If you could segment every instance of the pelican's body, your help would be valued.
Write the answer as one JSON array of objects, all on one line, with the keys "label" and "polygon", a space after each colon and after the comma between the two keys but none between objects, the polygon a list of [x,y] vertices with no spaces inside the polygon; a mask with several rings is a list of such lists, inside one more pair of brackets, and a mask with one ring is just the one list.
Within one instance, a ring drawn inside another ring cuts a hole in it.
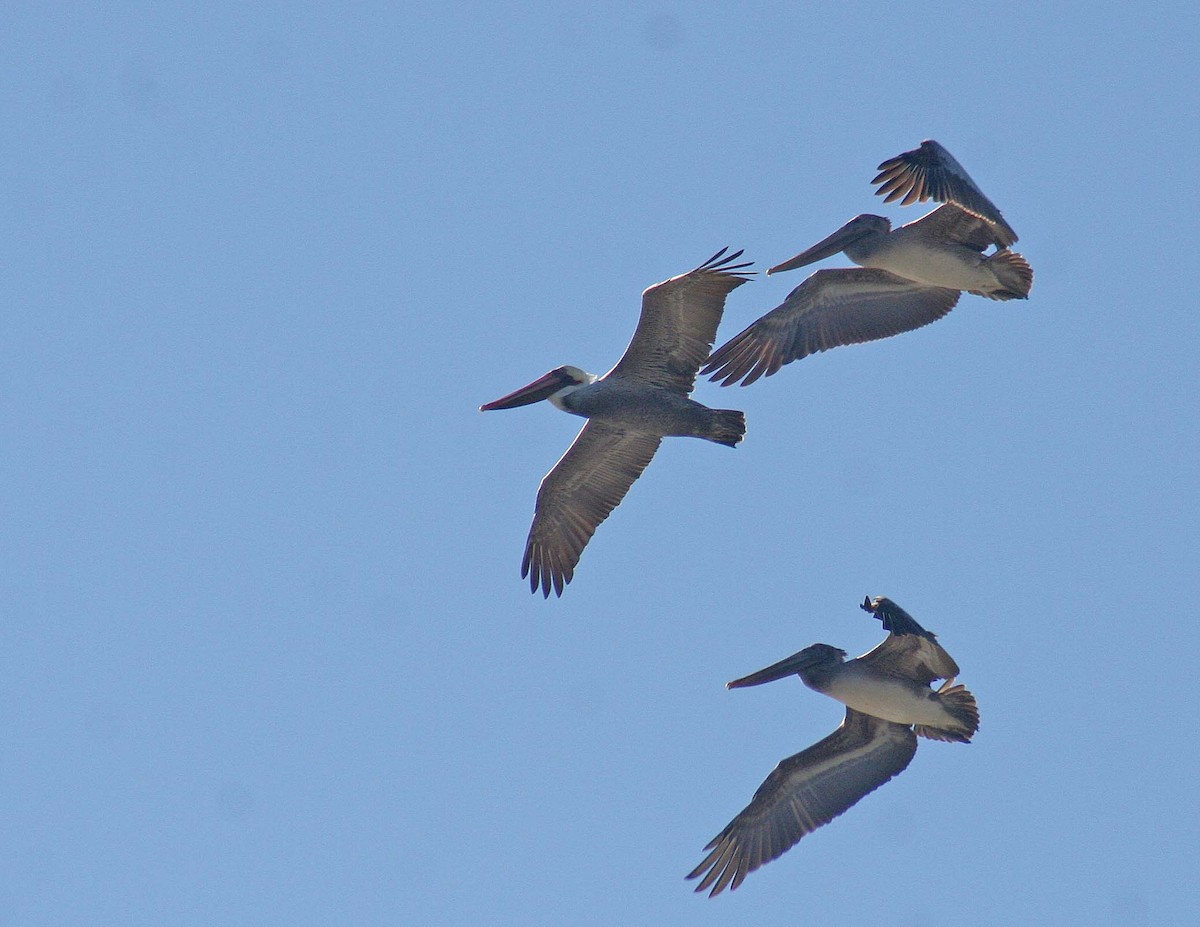
[{"label": "pelican's body", "polygon": [[882,269],[916,282],[963,291],[985,294],[1001,289],[997,276],[977,250],[929,232],[921,219],[892,230],[889,219],[877,216],[861,216],[869,220],[880,220],[878,229],[846,246],[844,250],[848,258],[860,266]]},{"label": "pelican's body", "polygon": [[[916,751],[918,737],[968,743],[980,725],[974,696],[962,686],[952,684],[959,667],[934,638],[894,602],[882,597],[864,602],[862,607],[879,617],[890,634],[884,642],[865,655],[845,662],[845,650],[817,643],[776,664],[727,684],[731,688],[757,685],[795,674],[809,687],[847,705],[844,722],[833,734],[780,764],[762,784],[749,805],[705,848],[711,852],[687,877],[701,880],[696,890],[716,895],[728,887],[736,889],[750,872],[782,854],[804,836],[828,822],[906,768]],[[947,681],[935,691],[929,686],[936,679]]]},{"label": "pelican's body", "polygon": [[1000,285],[997,277],[977,250],[945,236],[931,232],[924,218],[892,230],[890,221],[883,217],[871,216],[866,218],[883,221],[878,223],[879,229],[845,247],[846,256],[859,266],[879,268],[917,282],[969,292],[995,291]]},{"label": "pelican's body", "polygon": [[583,384],[572,390],[566,389],[548,397],[551,403],[561,410],[596,421],[662,436],[693,436],[728,444],[736,444],[741,434],[726,434],[714,426],[714,410],[670,389],[640,382],[626,377],[608,375]]},{"label": "pelican's body", "polygon": [[838,665],[838,669],[820,689],[805,680],[809,686],[857,711],[874,717],[901,724],[952,730],[961,726],[940,695],[928,686],[909,678],[894,676],[879,671],[869,662],[856,659]]},{"label": "pelican's body", "polygon": [[1023,257],[1005,249],[986,255],[982,253],[997,238],[990,224],[953,203],[947,203],[918,220],[893,229],[887,217],[869,214],[856,216],[832,235],[793,258],[771,269],[768,273],[790,270],[842,252],[859,266],[884,270],[920,284],[958,290],[999,300],[1027,298],[1033,275]]},{"label": "pelican's body", "polygon": [[596,527],[610,514],[650,461],[664,436],[694,436],[733,447],[745,436],[745,418],[738,410],[713,410],[689,398],[699,367],[710,351],[728,293],[747,281],[747,263],[731,264],[742,252],[725,257],[724,249],[697,269],[648,288],[643,294],[641,315],[634,336],[620,361],[602,378],[571,366],[559,367],[519,390],[481,407],[484,411],[511,408],[547,399],[557,408],[589,419],[569,449],[542,481],[522,564],[522,577],[529,577],[532,592],[561,594]]},{"label": "pelican's body", "polygon": [[793,361],[830,348],[880,339],[918,328],[944,317],[955,305],[962,291],[998,300],[1027,299],[1034,275],[1024,257],[1008,249],[1018,236],[957,161],[938,142],[926,141],[918,148],[883,163],[874,181],[888,202],[903,196],[902,205],[931,198],[945,203],[919,219],[894,229],[886,216],[860,214],[824,240],[769,270],[768,274],[802,267],[843,251],[860,268],[828,269],[815,272],[777,307],[713,353],[703,372],[727,386],[740,380],[745,386]]}]

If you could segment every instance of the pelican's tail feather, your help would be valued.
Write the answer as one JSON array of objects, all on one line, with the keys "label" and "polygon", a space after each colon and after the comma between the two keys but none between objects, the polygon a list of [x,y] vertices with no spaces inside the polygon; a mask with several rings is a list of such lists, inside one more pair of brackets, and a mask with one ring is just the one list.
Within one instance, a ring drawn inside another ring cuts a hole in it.
[{"label": "pelican's tail feather", "polygon": [[744,413],[734,410],[719,410],[710,410],[711,416],[706,433],[700,436],[716,443],[732,447],[737,445],[745,435],[746,425]]},{"label": "pelican's tail feather", "polygon": [[955,725],[946,728],[916,725],[915,732],[918,736],[934,740],[968,743],[979,728],[979,714],[975,697],[962,685],[953,685],[948,680],[938,691],[939,700],[946,711],[953,719]]},{"label": "pelican's tail feather", "polygon": [[1000,283],[1000,289],[980,294],[996,300],[1027,299],[1032,286],[1033,278],[1032,268],[1021,254],[1004,249],[999,251],[984,260]]}]

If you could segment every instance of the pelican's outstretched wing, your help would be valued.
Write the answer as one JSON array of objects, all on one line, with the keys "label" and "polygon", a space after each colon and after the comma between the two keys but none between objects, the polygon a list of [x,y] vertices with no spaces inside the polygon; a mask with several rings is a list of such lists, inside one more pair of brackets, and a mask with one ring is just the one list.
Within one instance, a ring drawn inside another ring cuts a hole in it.
[{"label": "pelican's outstretched wing", "polygon": [[792,361],[835,347],[881,339],[927,325],[948,314],[962,295],[956,290],[919,284],[878,268],[841,268],[818,270],[789,294],[785,301],[714,352],[701,371],[726,387],[740,380],[745,387],[765,375],[770,376]]},{"label": "pelican's outstretched wing", "polygon": [[708,855],[686,878],[701,878],[696,891],[711,889],[710,898],[728,887],[736,890],[747,874],[781,855],[805,836],[841,814],[908,766],[918,746],[913,729],[849,709],[837,731],[800,753],[782,761],[757,790],[750,804],[707,846]]},{"label": "pelican's outstretched wing", "polygon": [[598,526],[622,500],[630,487],[651,461],[661,442],[661,436],[625,429],[598,421],[589,421],[563,456],[542,481],[538,492],[534,516],[522,563],[522,577],[528,576],[533,593],[540,589],[547,599],[552,588],[560,596],[566,583],[570,582],[582,552]]},{"label": "pelican's outstretched wing", "polygon": [[728,294],[748,280],[750,262],[733,264],[743,251],[726,256],[723,249],[698,268],[649,287],[642,293],[642,311],[635,333],[623,356],[606,377],[633,378],[686,395],[693,389],[698,369],[708,356],[716,335]]}]

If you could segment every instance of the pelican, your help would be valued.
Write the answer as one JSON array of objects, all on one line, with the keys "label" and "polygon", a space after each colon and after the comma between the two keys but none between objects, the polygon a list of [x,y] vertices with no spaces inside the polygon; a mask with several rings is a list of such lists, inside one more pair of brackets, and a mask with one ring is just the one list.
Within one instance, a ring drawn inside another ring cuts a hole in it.
[{"label": "pelican", "polygon": [[[997,300],[1027,299],[1034,274],[1023,256],[1008,249],[1018,237],[999,211],[947,150],[929,139],[919,147],[882,163],[874,182],[887,203],[901,197],[903,205],[932,198],[944,203],[923,217],[893,230],[887,217],[868,214],[856,216],[827,238],[792,258],[769,269],[768,274],[787,271],[843,252],[860,267],[819,271],[790,293],[784,302],[713,353],[702,372],[726,386],[741,380],[745,386],[793,361],[830,348],[880,339],[927,325],[945,316],[956,304],[962,291]],[[982,253],[993,244],[997,249],[991,254]]]},{"label": "pelican", "polygon": [[[844,721],[835,732],[802,752],[782,761],[761,785],[748,806],[704,849],[711,851],[686,878],[702,878],[695,891],[710,889],[710,898],[728,887],[735,890],[749,873],[782,854],[808,834],[827,823],[905,769],[916,752],[917,737],[968,743],[980,725],[975,698],[965,687],[953,683],[960,669],[952,658],[908,613],[886,597],[868,598],[860,606],[880,619],[889,636],[869,653],[845,662],[846,651],[819,642],[769,667],[727,684],[727,688],[753,686],[797,674],[804,684],[847,705]],[[935,691],[929,686],[936,679],[947,680]]]},{"label": "pelican", "polygon": [[522,564],[522,578],[529,577],[531,591],[560,596],[595,529],[610,514],[649,463],[664,436],[694,436],[733,448],[745,435],[745,418],[741,411],[711,409],[688,398],[700,366],[711,349],[728,294],[748,280],[750,262],[733,264],[743,251],[726,256],[724,248],[698,268],[650,287],[642,293],[642,310],[635,333],[623,356],[609,372],[599,377],[572,366],[558,367],[526,386],[481,407],[482,411],[514,408],[547,399],[558,409],[589,419],[568,450],[541,482]]},{"label": "pelican", "polygon": [[[936,141],[926,140],[917,148],[881,163],[873,183],[882,186],[875,192],[889,202],[902,197],[901,206],[932,198],[945,204],[913,222],[892,231],[888,218],[869,214],[858,215],[821,242],[769,270],[768,274],[795,269],[843,251],[859,266],[879,268],[920,283],[961,290],[999,300],[1027,298],[1033,274],[1023,257],[1007,250],[1017,239],[1016,233],[952,155]],[[980,253],[993,244],[1000,250],[986,257]]]}]

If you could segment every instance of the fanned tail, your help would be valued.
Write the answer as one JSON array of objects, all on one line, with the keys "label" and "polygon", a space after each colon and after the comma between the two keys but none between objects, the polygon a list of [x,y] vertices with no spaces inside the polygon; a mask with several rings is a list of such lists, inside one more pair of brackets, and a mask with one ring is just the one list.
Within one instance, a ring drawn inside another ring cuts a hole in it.
[{"label": "fanned tail", "polygon": [[988,293],[977,294],[998,300],[1027,299],[1033,283],[1033,270],[1022,255],[1005,249],[997,252],[986,259],[987,266],[993,271],[1002,288]]},{"label": "fanned tail", "polygon": [[938,691],[939,700],[956,723],[955,727],[947,729],[920,725],[915,726],[915,732],[918,736],[939,741],[968,743],[979,728],[979,714],[975,697],[962,685],[953,685],[949,679]]}]

